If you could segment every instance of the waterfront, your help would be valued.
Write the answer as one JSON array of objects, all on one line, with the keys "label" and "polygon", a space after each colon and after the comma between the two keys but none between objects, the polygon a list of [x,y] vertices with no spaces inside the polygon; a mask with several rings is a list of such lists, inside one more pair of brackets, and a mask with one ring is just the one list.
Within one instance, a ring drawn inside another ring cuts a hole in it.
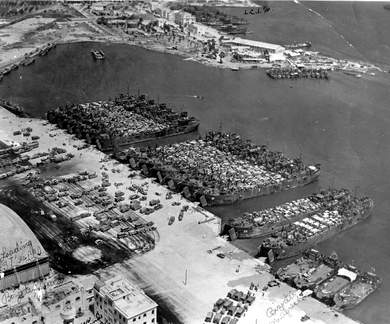
[{"label": "waterfront", "polygon": [[[344,186],[370,196],[376,201],[373,217],[366,222],[320,245],[321,251],[329,253],[336,249],[342,259],[348,262],[353,261],[367,271],[370,264],[384,280],[382,287],[354,310],[346,313],[352,317],[367,323],[386,323],[390,315],[387,303],[390,297],[390,276],[386,271],[390,266],[388,247],[390,242],[387,230],[390,226],[387,214],[390,206],[388,199],[390,188],[387,179],[390,173],[386,165],[390,157],[388,146],[390,137],[388,103],[390,96],[388,89],[390,82],[389,75],[381,74],[365,79],[357,79],[341,74],[332,74],[329,82],[309,80],[275,82],[268,79],[263,71],[243,71],[237,72],[212,68],[189,62],[183,62],[181,58],[170,55],[159,54],[123,45],[100,45],[88,43],[58,46],[50,55],[39,60],[33,65],[13,72],[0,83],[0,95],[27,108],[28,113],[41,117],[45,111],[66,102],[81,102],[112,97],[120,91],[127,92],[128,87],[133,94],[139,89],[174,105],[179,110],[184,109],[200,119],[202,130],[219,127],[221,122],[224,130],[236,131],[258,143],[265,143],[292,156],[302,153],[305,161],[322,164],[322,174],[319,183],[296,191],[249,201],[233,206],[212,208],[219,216],[231,217],[247,209],[266,207],[310,193],[318,188],[331,185]],[[106,62],[93,62],[88,51],[92,48],[102,48],[107,56]],[[256,247],[256,242],[244,242],[244,248]],[[193,95],[202,95],[204,100],[196,99]]]},{"label": "waterfront", "polygon": [[[336,73],[329,82],[307,80],[284,82],[274,82],[258,71],[244,71],[236,72],[206,67],[196,63],[184,62],[178,57],[160,54],[122,45],[100,45],[109,58],[102,64],[91,61],[89,49],[97,44],[82,43],[72,45],[58,46],[50,56],[44,58],[28,69],[22,68],[4,80],[0,87],[0,94],[27,108],[28,112],[41,117],[47,109],[63,103],[101,99],[114,96],[118,90],[127,91],[128,85],[132,91],[144,90],[162,101],[172,103],[179,110],[184,107],[193,115],[201,119],[201,129],[218,128],[221,122],[223,129],[236,131],[258,143],[265,143],[292,156],[302,153],[306,161],[322,163],[322,175],[319,183],[296,191],[261,199],[252,200],[233,206],[213,208],[216,213],[225,217],[233,216],[248,208],[264,207],[308,193],[321,186],[337,185],[347,187],[374,198],[376,205],[371,219],[321,245],[324,252],[331,252],[334,248],[346,262],[353,260],[362,268],[371,264],[384,279],[382,288],[356,309],[349,312],[351,316],[367,322],[373,315],[380,324],[386,316],[385,302],[390,294],[387,287],[390,279],[385,270],[389,266],[387,228],[389,224],[387,213],[389,206],[387,199],[390,188],[387,182],[389,172],[385,166],[390,157],[390,152],[387,148],[390,132],[387,126],[390,116],[386,108],[388,99],[387,85],[390,79],[383,75],[371,80],[355,79]],[[191,95],[203,95],[203,100],[195,99]],[[256,245],[246,242],[247,247]],[[208,87],[216,83],[219,87]]]}]

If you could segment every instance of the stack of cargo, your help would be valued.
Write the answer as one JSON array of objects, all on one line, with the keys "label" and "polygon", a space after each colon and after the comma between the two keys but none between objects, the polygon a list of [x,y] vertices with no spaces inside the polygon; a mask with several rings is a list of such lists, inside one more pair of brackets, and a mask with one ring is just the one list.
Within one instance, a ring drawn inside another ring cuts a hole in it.
[{"label": "stack of cargo", "polygon": [[272,237],[265,239],[260,247],[260,255],[267,256],[271,262],[275,259],[282,259],[297,255],[303,251],[310,248],[315,244],[329,238],[339,232],[345,230],[366,219],[370,214],[373,207],[373,200],[367,197],[355,197],[350,194],[346,194],[337,199],[337,203],[327,207],[326,209],[310,215],[285,226]]},{"label": "stack of cargo", "polygon": [[157,139],[161,137],[172,136],[192,132],[197,130],[199,123],[194,117],[188,117],[187,112],[177,113],[174,112],[164,104],[157,104],[152,100],[147,100],[144,95],[138,96],[127,96],[121,95],[113,100],[74,105],[69,105],[52,110],[47,113],[47,117],[49,121],[56,124],[81,138],[86,139],[89,143],[96,144],[99,149],[103,151],[107,151],[114,150],[119,151],[133,144]]},{"label": "stack of cargo", "polygon": [[135,168],[141,168],[145,174],[156,176],[160,182],[166,182],[173,189],[177,189],[183,192],[188,199],[199,199],[203,205],[211,205],[226,204],[241,200],[284,190],[309,183],[317,179],[319,175],[319,166],[305,166],[300,159],[289,159],[279,152],[274,152],[263,146],[256,146],[234,134],[227,134],[211,132],[202,139],[152,148],[129,149],[126,153],[131,166]]}]

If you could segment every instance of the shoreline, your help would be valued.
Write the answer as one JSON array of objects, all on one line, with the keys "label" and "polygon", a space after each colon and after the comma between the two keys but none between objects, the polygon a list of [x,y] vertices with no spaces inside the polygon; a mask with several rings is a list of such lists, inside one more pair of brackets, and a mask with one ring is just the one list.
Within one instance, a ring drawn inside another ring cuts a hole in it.
[{"label": "shoreline", "polygon": [[[215,216],[211,222],[199,223],[205,218],[204,213],[211,215],[208,211],[199,210],[197,204],[192,203],[177,194],[173,194],[173,201],[182,202],[180,207],[174,206],[163,198],[169,190],[148,178],[138,177],[131,179],[127,177],[131,170],[126,166],[111,159],[103,164],[106,168],[112,182],[124,182],[124,187],[134,183],[140,184],[147,181],[149,187],[147,202],[155,198],[155,192],[159,193],[163,208],[148,216],[142,215],[145,220],[155,222],[160,238],[154,249],[142,255],[136,256],[120,264],[116,264],[106,269],[97,270],[97,273],[103,276],[115,273],[124,275],[128,279],[136,282],[151,295],[156,295],[163,299],[165,304],[186,324],[200,323],[211,309],[214,302],[219,298],[223,298],[231,288],[235,288],[245,292],[252,281],[258,282],[262,287],[275,278],[266,270],[268,266],[244,252],[219,236],[219,230],[221,219]],[[85,161],[88,160],[88,170],[96,172],[99,176],[95,181],[100,181],[101,159],[106,155],[94,148],[76,150],[73,145],[82,142],[63,131],[39,118],[26,119],[17,117],[1,108],[0,113],[1,139],[18,140],[11,132],[16,127],[25,127],[28,123],[35,134],[40,136],[41,146],[28,154],[44,151],[49,146],[58,146],[66,142],[65,148],[76,155],[72,160],[74,167],[72,171],[85,170]],[[288,310],[288,314],[282,316],[280,323],[299,323],[303,314],[307,314],[312,318],[327,323],[353,324],[357,322],[311,298],[304,298]],[[257,292],[256,300],[240,323],[253,323],[258,319],[263,323],[272,323],[274,319],[267,317],[267,309],[277,307],[292,291],[295,295],[296,290],[284,284],[280,286],[269,289],[267,293]],[[167,215],[177,215],[183,204],[189,205],[190,209],[182,221],[176,220],[173,225],[168,225]],[[222,259],[218,258],[214,253],[209,254],[205,251],[220,246],[219,251],[232,256]],[[188,269],[188,282],[183,283],[185,270]],[[115,168],[120,169],[119,173],[109,171]],[[109,191],[112,195],[116,189],[111,187]],[[56,134],[52,138],[49,134]]]}]

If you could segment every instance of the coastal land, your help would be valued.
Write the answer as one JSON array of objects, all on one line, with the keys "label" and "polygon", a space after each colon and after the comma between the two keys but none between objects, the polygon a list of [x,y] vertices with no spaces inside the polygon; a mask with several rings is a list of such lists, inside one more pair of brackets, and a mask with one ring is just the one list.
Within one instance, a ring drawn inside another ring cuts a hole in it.
[{"label": "coastal land", "polygon": [[[143,215],[144,219],[155,223],[159,236],[154,249],[147,253],[133,257],[129,260],[97,271],[95,275],[104,278],[117,273],[135,282],[149,294],[163,300],[182,323],[200,323],[212,308],[217,299],[222,298],[233,288],[246,292],[252,282],[262,287],[275,278],[268,272],[268,266],[258,259],[252,257],[219,236],[220,226],[220,219],[191,202],[187,201],[179,195],[175,194],[173,200],[163,201],[168,189],[149,179],[138,176],[134,178],[127,178],[131,171],[128,167],[110,159],[93,147],[80,149],[81,141],[39,119],[27,119],[17,117],[5,110],[0,109],[0,137],[7,141],[18,141],[18,137],[13,135],[13,131],[22,127],[31,127],[36,135],[40,137],[40,147],[32,150],[30,154],[46,151],[48,147],[62,146],[75,156],[72,161],[64,162],[63,167],[69,170],[68,164],[72,164],[71,171],[75,173],[85,170],[99,174],[95,181],[101,181],[101,167],[106,167],[109,178],[113,183],[122,182],[124,188],[133,184],[140,185],[147,182],[149,187],[146,204],[157,197],[162,199],[163,208],[148,216]],[[309,297],[300,296],[296,290],[283,283],[266,291],[258,290],[255,301],[249,308],[246,316],[241,319],[239,323],[253,323],[257,321],[263,323],[299,323],[306,313],[314,323],[356,323],[340,313],[332,310],[323,304]],[[183,220],[168,224],[169,217],[177,215],[184,204],[189,206],[189,210],[184,216]],[[217,252],[206,252],[215,248],[229,256],[222,259],[217,256]],[[115,188],[113,185],[107,189],[109,193],[114,194]],[[181,202],[181,206],[172,206],[173,201]],[[86,226],[84,221],[80,221],[80,226]],[[120,172],[112,172],[118,168]]]},{"label": "coastal land", "polygon": [[[264,43],[265,48],[280,47],[281,51],[271,55],[271,59],[260,58],[256,51],[247,50],[246,36],[238,37],[221,32],[212,26],[197,22],[184,28],[177,23],[161,16],[162,11],[175,12],[165,2],[161,1],[117,9],[107,9],[108,2],[104,7],[104,2],[95,5],[79,4],[49,4],[45,10],[38,10],[31,14],[12,19],[7,23],[0,26],[1,43],[0,68],[9,67],[14,64],[19,64],[30,58],[34,58],[38,52],[48,44],[68,43],[86,41],[120,43],[139,46],[150,50],[182,56],[184,59],[219,68],[238,69],[276,68],[287,70],[305,69],[312,70],[342,71],[351,75],[360,77],[364,74],[374,74],[382,70],[380,67],[361,60],[351,60],[344,58],[335,58],[310,50],[303,50],[299,45],[294,43],[284,48],[282,44],[274,44]],[[225,45],[225,40],[229,44],[230,40],[240,42],[243,50],[235,51],[233,46],[228,50]],[[246,7],[248,3],[239,1],[228,5],[235,7]],[[261,42],[255,41],[254,46],[263,46]],[[257,4],[252,4],[250,8],[256,8]],[[212,39],[220,41],[213,44]],[[184,9],[178,11],[184,13]]]},{"label": "coastal land", "polygon": [[[128,278],[142,283],[142,287],[150,294],[163,299],[184,323],[199,323],[217,299],[223,297],[232,287],[245,291],[252,281],[264,285],[273,278],[266,270],[264,264],[238,249],[218,236],[219,218],[203,224],[198,222],[214,216],[202,210],[196,210],[196,206],[175,195],[176,200],[191,206],[191,210],[181,223],[175,222],[172,226],[168,226],[167,215],[176,215],[180,209],[164,202],[164,209],[144,218],[155,221],[161,237],[154,250],[100,272],[102,276],[114,272],[127,273]],[[124,39],[122,34],[97,24],[96,19],[79,16],[61,22],[52,17],[33,17],[21,24],[17,23],[0,29],[5,37],[5,51],[0,52],[3,67],[23,61],[26,54],[49,43],[89,41],[132,44],[149,49],[178,55],[210,65],[228,68],[236,67],[228,62],[218,63],[218,61],[205,58],[195,59],[193,50],[181,50],[180,42],[171,40],[167,36],[165,45],[152,41],[147,37],[137,36],[137,40]],[[298,323],[306,312],[314,323],[352,323],[353,321],[338,313],[334,312],[311,298],[306,298],[292,303],[294,290],[282,284],[279,288],[273,288],[262,296],[262,292],[258,293],[255,304],[251,307],[242,322],[254,323],[257,319],[261,322],[271,322],[281,317],[280,323]],[[49,126],[42,125],[41,121],[33,119],[31,126],[37,130],[42,129],[41,140],[60,145],[65,142],[67,147],[77,143],[61,130],[53,130],[57,135],[51,138],[44,135]],[[76,153],[74,172],[85,169],[85,161],[100,161],[103,155],[94,149],[85,149]],[[4,111],[1,125],[2,135],[6,138],[12,138],[12,128],[6,125],[10,122],[11,127],[20,127],[26,120],[20,120]],[[224,253],[230,254],[232,258],[219,259],[215,254],[208,254],[207,250],[219,246]],[[122,176],[127,176],[129,171],[121,165],[121,174],[110,173],[109,177],[115,181],[122,181]],[[162,192],[164,197],[167,190],[148,179],[150,192]],[[87,166],[99,172],[101,164]],[[106,162],[106,168],[111,169],[114,165],[114,161]],[[138,177],[134,182],[140,183],[147,180]],[[148,200],[156,197],[152,193]],[[179,49],[171,49],[174,45]],[[185,39],[182,44],[188,44]],[[13,35],[20,35],[16,39]],[[271,67],[265,63],[264,67]]]}]

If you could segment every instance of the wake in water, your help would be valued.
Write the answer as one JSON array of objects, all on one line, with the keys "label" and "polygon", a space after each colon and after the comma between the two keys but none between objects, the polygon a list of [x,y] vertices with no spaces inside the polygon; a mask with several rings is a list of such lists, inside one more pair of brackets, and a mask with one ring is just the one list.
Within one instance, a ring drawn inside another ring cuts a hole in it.
[{"label": "wake in water", "polygon": [[308,7],[298,0],[293,0],[293,2],[303,7],[308,11],[318,16],[322,20],[339,36],[347,45],[355,50],[361,55],[362,55],[355,46],[346,39],[344,35],[339,32],[336,28],[336,27],[331,24],[328,19],[323,16],[318,12]]}]

